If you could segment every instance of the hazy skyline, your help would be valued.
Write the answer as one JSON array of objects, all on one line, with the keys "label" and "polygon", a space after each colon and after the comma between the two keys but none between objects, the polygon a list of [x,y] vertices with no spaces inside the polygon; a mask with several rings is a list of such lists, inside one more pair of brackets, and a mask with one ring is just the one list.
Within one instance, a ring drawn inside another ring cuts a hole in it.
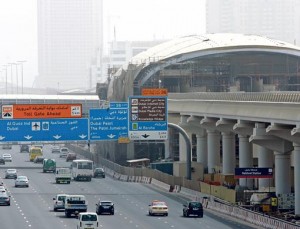
[{"label": "hazy skyline", "polygon": [[[103,0],[104,10],[103,16],[104,22],[104,45],[116,37],[117,40],[142,40],[165,39],[170,39],[181,36],[193,34],[200,34],[205,33],[205,0],[187,0],[183,2],[178,0],[166,1],[152,0],[149,4],[136,0],[130,0],[126,1],[118,0]],[[3,83],[5,72],[2,65],[13,62],[25,60],[24,67],[24,85],[31,87],[35,78],[38,74],[37,61],[37,7],[36,0],[12,0],[0,2],[0,26],[1,30],[0,43],[0,48],[1,80]],[[14,84],[16,82],[15,73],[15,65],[13,68]],[[10,81],[10,67],[8,73],[8,81]]]}]

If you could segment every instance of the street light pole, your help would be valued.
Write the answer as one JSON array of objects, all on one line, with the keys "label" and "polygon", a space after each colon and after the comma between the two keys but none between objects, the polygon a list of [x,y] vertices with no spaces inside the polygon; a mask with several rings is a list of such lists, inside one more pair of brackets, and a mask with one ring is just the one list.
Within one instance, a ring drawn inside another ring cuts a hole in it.
[{"label": "street light pole", "polygon": [[27,62],[25,61],[17,61],[17,64],[18,62],[21,66],[21,77],[22,91],[22,95],[23,93],[23,87],[24,89],[23,84],[23,63]]},{"label": "street light pole", "polygon": [[8,91],[8,90],[7,86],[8,88],[7,75],[7,65],[3,65],[4,68],[5,66],[5,70],[6,74],[5,78],[6,84],[5,82],[6,87],[5,85],[6,91],[6,96]]},{"label": "street light pole", "polygon": [[19,93],[18,88],[18,67],[17,69],[18,63],[15,64],[16,68],[16,77],[17,91],[17,95]]},{"label": "street light pole", "polygon": [[10,65],[11,69],[11,91],[12,95],[14,90],[13,89],[13,69],[12,65],[16,63],[7,63]]}]

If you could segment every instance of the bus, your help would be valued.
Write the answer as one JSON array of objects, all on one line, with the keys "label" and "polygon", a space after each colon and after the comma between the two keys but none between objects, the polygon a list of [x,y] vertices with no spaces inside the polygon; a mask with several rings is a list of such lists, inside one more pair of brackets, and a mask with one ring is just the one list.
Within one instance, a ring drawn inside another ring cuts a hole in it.
[{"label": "bus", "polygon": [[127,165],[130,167],[134,167],[138,168],[149,167],[150,163],[150,159],[146,158],[143,158],[139,159],[127,160]]},{"label": "bus", "polygon": [[31,147],[30,150],[29,155],[29,159],[30,161],[34,161],[34,159],[38,156],[42,156],[43,154],[43,152],[41,148],[33,147]]},{"label": "bus", "polygon": [[71,163],[72,176],[74,180],[84,180],[91,181],[93,174],[93,161],[84,159],[79,159],[77,160],[73,160],[72,165]]}]

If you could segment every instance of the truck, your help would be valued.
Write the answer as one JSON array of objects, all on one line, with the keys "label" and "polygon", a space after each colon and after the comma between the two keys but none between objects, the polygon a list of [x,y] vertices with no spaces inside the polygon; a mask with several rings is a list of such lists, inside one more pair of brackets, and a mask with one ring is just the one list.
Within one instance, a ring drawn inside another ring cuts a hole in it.
[{"label": "truck", "polygon": [[93,161],[84,159],[78,159],[73,161],[71,165],[72,176],[75,181],[82,180],[84,180],[91,181],[91,180],[93,176]]},{"label": "truck", "polygon": [[65,183],[70,184],[72,175],[71,172],[70,168],[64,167],[59,167],[61,168],[56,168],[56,174],[55,179],[57,184],[61,183]]},{"label": "truck", "polygon": [[84,195],[67,195],[65,199],[65,216],[67,217],[71,217],[72,214],[76,215],[81,212],[87,212],[87,208],[88,206],[87,201]]},{"label": "truck", "polygon": [[43,172],[46,173],[44,172],[49,172],[49,171],[54,173],[56,170],[56,161],[53,159],[44,159],[43,162]]}]

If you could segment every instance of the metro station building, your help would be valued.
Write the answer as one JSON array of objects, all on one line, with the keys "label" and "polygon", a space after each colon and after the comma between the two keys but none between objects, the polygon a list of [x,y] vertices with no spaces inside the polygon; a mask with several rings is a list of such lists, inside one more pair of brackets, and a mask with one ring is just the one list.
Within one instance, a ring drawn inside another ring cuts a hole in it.
[{"label": "metro station building", "polygon": [[[129,95],[140,95],[142,88],[166,88],[169,93],[181,93],[202,92],[216,94],[215,92],[241,93],[270,92],[285,92],[300,91],[300,47],[284,42],[256,35],[232,34],[215,34],[195,35],[179,38],[163,43],[137,55],[108,79],[108,84],[98,86],[98,93],[101,99],[106,99],[112,101],[127,101]],[[126,147],[122,146],[119,150],[113,150],[109,147],[100,146],[102,155],[119,163],[121,163],[129,159],[148,157],[153,161],[168,157],[175,161],[179,159],[178,137],[170,137],[169,147],[159,142],[143,141],[133,143]],[[195,145],[192,155],[195,161]],[[104,146],[108,143],[100,143]]]}]

